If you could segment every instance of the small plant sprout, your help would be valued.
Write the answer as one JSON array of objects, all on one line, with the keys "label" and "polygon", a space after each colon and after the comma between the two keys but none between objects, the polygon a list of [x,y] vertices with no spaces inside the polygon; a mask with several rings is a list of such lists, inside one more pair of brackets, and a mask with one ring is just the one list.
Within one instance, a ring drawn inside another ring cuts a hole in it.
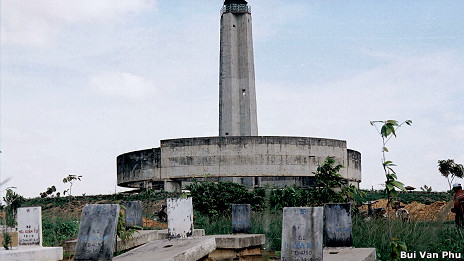
[{"label": "small plant sprout", "polygon": [[[405,190],[403,183],[397,180],[397,175],[393,167],[396,166],[392,161],[386,159],[386,153],[389,151],[386,145],[390,140],[393,136],[396,137],[397,130],[404,124],[409,125],[413,124],[411,120],[406,120],[400,124],[395,120],[387,120],[383,121],[371,121],[370,124],[375,127],[377,131],[380,135],[382,139],[382,164],[386,178],[385,185],[385,192],[387,196],[387,216],[389,231],[390,245],[391,249],[390,256],[390,260],[399,260],[401,250],[402,252],[407,250],[405,243],[401,241],[397,238],[393,238],[392,235],[390,212],[390,208],[392,199],[396,197],[397,193],[396,189]],[[378,124],[380,124],[382,128],[378,129]]]},{"label": "small plant sprout", "polygon": [[69,175],[63,179],[63,183],[69,183],[70,185],[69,189],[67,189],[63,191],[63,195],[65,195],[67,193],[70,195],[68,196],[72,196],[71,189],[72,191],[73,182],[77,180],[80,181],[81,181],[82,176],[80,175],[73,175],[71,174]]}]

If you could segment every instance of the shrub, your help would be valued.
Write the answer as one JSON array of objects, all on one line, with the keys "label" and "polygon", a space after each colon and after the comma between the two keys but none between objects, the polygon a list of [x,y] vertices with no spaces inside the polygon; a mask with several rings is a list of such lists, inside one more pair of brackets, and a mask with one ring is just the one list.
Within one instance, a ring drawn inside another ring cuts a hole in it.
[{"label": "shrub", "polygon": [[317,171],[315,173],[316,187],[304,188],[296,186],[281,188],[283,189],[273,189],[270,194],[270,206],[274,209],[279,210],[285,207],[318,206],[324,205],[326,203],[336,203],[354,201],[355,196],[359,196],[365,192],[360,193],[354,186],[346,186],[343,177],[338,173],[343,166],[339,165],[334,166],[335,160],[327,156],[325,163],[318,166]]},{"label": "shrub", "polygon": [[200,213],[211,217],[230,213],[232,204],[250,204],[253,210],[261,210],[265,208],[265,189],[257,189],[250,191],[243,185],[235,183],[229,181],[216,183],[212,182],[199,182],[195,181],[186,188],[191,191],[191,195],[193,200],[193,208]]},{"label": "shrub", "polygon": [[72,218],[53,218],[44,216],[42,221],[43,229],[43,246],[58,246],[62,245],[64,241],[77,237],[79,229],[79,220]]},{"label": "shrub", "polygon": [[290,207],[305,206],[309,204],[312,198],[312,194],[310,190],[301,188],[302,187],[295,186],[291,187],[287,187],[280,189],[273,189],[270,194],[270,198],[269,203],[272,209],[280,210],[284,207]]}]

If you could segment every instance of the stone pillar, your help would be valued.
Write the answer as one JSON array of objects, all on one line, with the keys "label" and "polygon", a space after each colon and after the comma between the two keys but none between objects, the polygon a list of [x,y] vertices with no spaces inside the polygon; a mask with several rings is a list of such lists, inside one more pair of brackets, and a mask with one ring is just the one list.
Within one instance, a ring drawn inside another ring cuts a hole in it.
[{"label": "stone pillar", "polygon": [[255,79],[252,36],[252,26],[251,13],[247,11],[234,12],[230,10],[224,12],[221,17],[220,38],[220,64],[219,87],[219,136],[258,136]]}]

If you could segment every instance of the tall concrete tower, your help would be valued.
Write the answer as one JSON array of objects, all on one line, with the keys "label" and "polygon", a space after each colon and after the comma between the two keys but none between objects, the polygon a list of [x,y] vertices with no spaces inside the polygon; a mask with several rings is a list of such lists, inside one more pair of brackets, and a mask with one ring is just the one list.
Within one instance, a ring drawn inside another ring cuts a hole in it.
[{"label": "tall concrete tower", "polygon": [[219,136],[258,136],[254,63],[253,54],[252,31],[251,9],[244,0],[225,0],[224,5],[221,11],[220,46],[220,64],[219,87]]}]

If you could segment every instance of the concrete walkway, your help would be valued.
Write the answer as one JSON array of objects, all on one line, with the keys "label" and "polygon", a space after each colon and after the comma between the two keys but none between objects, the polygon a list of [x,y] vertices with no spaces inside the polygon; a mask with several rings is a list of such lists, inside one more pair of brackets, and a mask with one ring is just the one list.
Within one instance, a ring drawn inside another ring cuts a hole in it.
[{"label": "concrete walkway", "polygon": [[51,247],[29,246],[25,247],[16,247],[11,250],[4,250],[2,247],[0,250],[0,260],[11,261],[32,261],[30,260],[39,261],[57,261],[63,259],[63,247]]},{"label": "concrete walkway", "polygon": [[162,240],[157,240],[149,242],[142,246],[116,257],[112,260],[119,261],[150,261],[154,260],[165,261],[192,261],[201,259],[216,249],[216,241],[214,237],[207,236],[205,237],[195,237],[184,239]]},{"label": "concrete walkway", "polygon": [[323,253],[323,260],[326,261],[376,261],[376,248],[355,248],[349,247],[351,248],[324,248]]}]

